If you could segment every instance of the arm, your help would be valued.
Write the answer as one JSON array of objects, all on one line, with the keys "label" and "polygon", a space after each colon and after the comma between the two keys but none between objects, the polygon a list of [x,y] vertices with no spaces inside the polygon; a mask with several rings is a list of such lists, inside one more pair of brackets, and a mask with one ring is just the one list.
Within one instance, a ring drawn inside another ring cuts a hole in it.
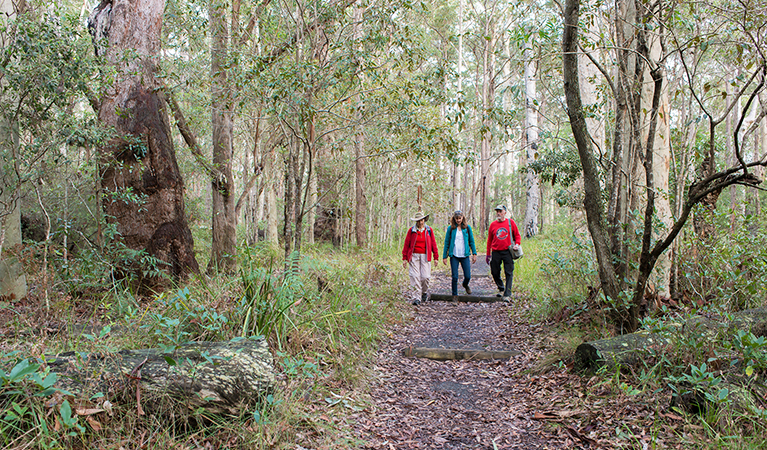
[{"label": "arm", "polygon": [[432,227],[430,235],[430,244],[433,254],[433,259],[435,264],[437,264],[439,259],[439,254],[435,236],[434,235],[434,231]]},{"label": "arm", "polygon": [[511,231],[514,243],[517,245],[521,245],[521,235],[516,224],[513,220],[509,219],[511,224]]},{"label": "arm", "polygon": [[471,251],[472,256],[477,254],[477,250],[476,250],[474,238],[471,226],[467,225],[468,236],[469,244]]},{"label": "arm", "polygon": [[402,259],[403,261],[407,261],[409,260],[408,255],[408,251],[411,245],[412,235],[411,231],[410,233],[410,228],[408,228],[408,230],[403,248],[402,255]]},{"label": "arm", "polygon": [[442,255],[445,260],[448,258],[449,248],[450,243],[449,242],[452,229],[449,225],[446,231]]},{"label": "arm", "polygon": [[491,223],[491,224],[488,231],[487,246],[486,251],[486,255],[490,256],[492,251],[491,249],[492,241],[492,235],[493,237],[492,231],[493,227],[493,223]]}]

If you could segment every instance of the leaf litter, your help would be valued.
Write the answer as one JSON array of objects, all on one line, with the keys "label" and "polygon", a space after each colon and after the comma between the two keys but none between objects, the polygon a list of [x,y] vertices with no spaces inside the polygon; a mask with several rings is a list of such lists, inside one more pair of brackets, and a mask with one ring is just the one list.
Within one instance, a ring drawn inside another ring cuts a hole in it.
[{"label": "leaf litter", "polygon": [[[602,385],[598,377],[589,378],[572,372],[566,364],[551,365],[545,373],[530,370],[555,349],[550,344],[557,341],[556,328],[545,323],[529,323],[523,317],[527,299],[516,293],[511,303],[472,303],[428,302],[416,307],[403,303],[403,307],[412,308],[412,319],[392,328],[388,341],[382,343],[375,360],[373,381],[369,388],[369,405],[351,416],[355,433],[364,443],[361,449],[462,449],[685,448],[676,426],[668,422],[668,406],[665,398],[643,393],[631,395]],[[459,360],[437,361],[403,356],[402,349],[412,347],[476,349],[491,351],[515,350],[522,353],[507,360]],[[477,292],[495,293],[492,280],[487,277],[473,277],[471,288]],[[432,291],[450,293],[450,277],[436,273],[432,279]]]}]

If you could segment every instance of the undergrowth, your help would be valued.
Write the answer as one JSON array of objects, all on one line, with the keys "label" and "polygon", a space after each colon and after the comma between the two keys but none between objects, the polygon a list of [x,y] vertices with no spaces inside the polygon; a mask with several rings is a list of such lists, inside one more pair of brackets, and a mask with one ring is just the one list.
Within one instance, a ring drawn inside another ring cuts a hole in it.
[{"label": "undergrowth", "polygon": [[[0,440],[4,448],[163,448],[192,447],[270,449],[305,447],[358,448],[358,444],[345,423],[316,419],[319,414],[338,418],[364,407],[364,400],[354,397],[371,377],[366,368],[387,323],[401,319],[401,311],[397,306],[402,274],[393,269],[398,261],[390,251],[343,251],[319,244],[286,263],[264,245],[242,250],[239,274],[194,277],[183,285],[154,296],[140,297],[117,283],[94,298],[72,298],[57,305],[90,311],[84,316],[92,325],[81,327],[67,326],[68,331],[45,339],[32,348],[22,336],[18,342],[6,342],[0,349]],[[277,389],[255,404],[245,405],[236,417],[208,413],[204,409],[186,410],[177,402],[158,406],[143,416],[135,398],[117,397],[106,391],[85,399],[54,388],[58,375],[47,370],[43,355],[72,350],[85,354],[131,348],[157,348],[167,356],[189,343],[263,336],[269,342],[279,376]],[[84,318],[65,313],[72,321]],[[18,331],[28,324],[19,320]]]}]

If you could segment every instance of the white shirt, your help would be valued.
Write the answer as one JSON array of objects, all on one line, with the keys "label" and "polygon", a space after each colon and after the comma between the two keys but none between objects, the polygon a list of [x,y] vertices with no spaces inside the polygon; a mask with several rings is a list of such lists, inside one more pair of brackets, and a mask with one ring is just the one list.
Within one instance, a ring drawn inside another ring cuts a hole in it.
[{"label": "white shirt", "polygon": [[455,229],[454,257],[461,258],[467,256],[465,248],[464,236],[461,227]]}]

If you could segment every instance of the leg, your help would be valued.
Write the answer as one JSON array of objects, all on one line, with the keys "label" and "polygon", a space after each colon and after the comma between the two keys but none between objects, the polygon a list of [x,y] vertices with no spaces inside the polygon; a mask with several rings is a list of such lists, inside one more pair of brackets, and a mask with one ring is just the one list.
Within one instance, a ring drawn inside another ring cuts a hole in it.
[{"label": "leg", "polygon": [[411,289],[410,290],[411,302],[414,304],[418,304],[421,299],[421,281],[420,283],[421,276],[420,271],[421,265],[417,254],[413,254],[409,262],[409,273]]},{"label": "leg", "polygon": [[513,282],[513,278],[514,264],[510,251],[506,251],[503,258],[506,283],[504,294],[504,297],[510,297]]},{"label": "leg", "polygon": [[451,275],[452,276],[451,283],[452,295],[455,296],[457,295],[458,271],[458,267],[460,259],[452,256],[450,257]]},{"label": "leg", "polygon": [[471,279],[471,260],[468,256],[461,259],[460,262],[463,270],[464,278],[462,285],[467,291],[468,294],[470,294],[469,283]]},{"label": "leg", "polygon": [[503,281],[500,276],[501,267],[501,263],[502,259],[499,251],[492,251],[491,262],[490,261],[491,274],[496,285],[499,291],[504,291],[505,287]]},{"label": "leg", "polygon": [[421,290],[422,300],[424,300],[428,294],[431,272],[431,266],[426,254],[421,255]]}]

